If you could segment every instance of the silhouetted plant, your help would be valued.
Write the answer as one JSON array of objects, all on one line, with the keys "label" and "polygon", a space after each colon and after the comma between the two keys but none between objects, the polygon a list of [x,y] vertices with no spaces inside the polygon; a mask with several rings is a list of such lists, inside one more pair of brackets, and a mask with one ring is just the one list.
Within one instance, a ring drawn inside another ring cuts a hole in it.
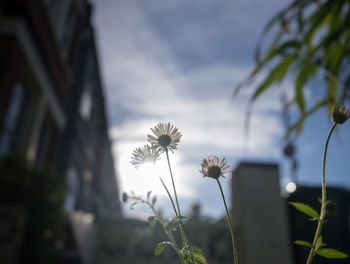
[{"label": "silhouetted plant", "polygon": [[[132,193],[131,195],[123,194],[123,201],[132,200],[131,209],[137,204],[143,204],[148,206],[152,211],[154,215],[148,218],[149,223],[153,228],[158,220],[165,233],[168,237],[170,241],[160,242],[155,249],[155,255],[161,254],[165,248],[169,245],[173,247],[180,259],[182,263],[207,263],[201,249],[195,246],[190,244],[183,227],[183,219],[187,218],[182,215],[180,207],[175,183],[173,173],[171,167],[169,155],[169,149],[172,153],[177,147],[182,135],[177,128],[169,123],[160,123],[151,129],[154,135],[147,135],[148,140],[152,145],[144,145],[143,147],[137,148],[132,152],[131,163],[137,168],[146,162],[150,162],[155,163],[159,158],[161,153],[165,152],[173,190],[172,195],[161,177],[159,177],[162,184],[166,192],[174,210],[175,216],[165,222],[155,208],[156,196],[151,197],[151,192],[148,192],[146,200]],[[210,177],[217,180],[224,203],[232,240],[233,249],[234,263],[238,263],[236,247],[232,223],[220,182],[219,177],[224,175],[227,171],[228,167],[225,158],[220,163],[218,157],[211,156],[207,159],[203,160],[201,173],[205,176]],[[172,233],[177,230],[176,227],[178,228],[182,242],[182,248],[179,247]]]},{"label": "silhouetted plant", "polygon": [[231,216],[228,209],[226,201],[219,178],[220,176],[225,177],[223,176],[227,173],[227,169],[230,167],[227,165],[227,161],[224,157],[220,162],[218,157],[214,156],[209,156],[208,158],[203,160],[202,164],[202,168],[200,172],[202,173],[204,177],[208,177],[212,178],[216,180],[218,184],[223,201],[225,208],[227,221],[229,226],[231,237],[233,250],[234,262],[236,264],[238,263],[237,251],[236,244],[234,236],[234,231],[232,223]]},{"label": "silhouetted plant", "polygon": [[345,107],[341,106],[334,106],[332,112],[332,120],[333,124],[326,140],[324,151],[322,169],[322,197],[320,201],[321,205],[320,213],[319,213],[307,204],[292,202],[290,204],[303,213],[309,216],[314,220],[317,221],[317,226],[312,244],[311,242],[298,240],[294,242],[299,245],[309,247],[310,251],[306,263],[311,264],[315,255],[318,255],[327,258],[336,259],[349,257],[345,253],[331,248],[325,248],[326,245],[323,240],[321,235],[326,216],[333,213],[335,208],[335,204],[332,200],[327,200],[326,193],[326,165],[327,153],[329,141],[333,132],[337,125],[342,124],[350,118],[349,111]]}]

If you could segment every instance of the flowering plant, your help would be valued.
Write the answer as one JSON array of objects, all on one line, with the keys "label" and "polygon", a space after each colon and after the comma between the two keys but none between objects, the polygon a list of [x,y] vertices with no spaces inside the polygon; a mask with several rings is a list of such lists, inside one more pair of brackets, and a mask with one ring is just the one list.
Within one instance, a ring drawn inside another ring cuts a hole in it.
[{"label": "flowering plant", "polygon": [[[198,247],[190,244],[183,226],[183,222],[186,217],[182,215],[176,187],[169,156],[169,149],[172,154],[176,150],[182,135],[175,126],[168,123],[160,123],[150,130],[154,133],[148,134],[147,139],[150,144],[135,149],[132,154],[131,160],[131,164],[137,168],[147,162],[155,163],[160,157],[160,155],[164,153],[166,157],[172,185],[172,195],[161,176],[159,178],[165,190],[172,205],[175,216],[165,221],[161,216],[155,207],[156,201],[156,196],[152,197],[151,192],[146,193],[148,198],[144,199],[132,193],[131,195],[123,194],[123,201],[132,200],[131,208],[138,204],[142,204],[148,206],[154,214],[147,219],[153,228],[158,220],[169,240],[161,242],[155,247],[155,255],[160,255],[168,245],[175,250],[182,264],[193,263],[207,263],[206,259],[202,253],[202,250]],[[231,234],[233,247],[234,263],[237,264],[237,255],[231,218],[227,206],[220,182],[219,177],[225,175],[229,167],[225,158],[220,162],[218,156],[211,156],[206,159],[204,159],[200,171],[205,177],[215,178],[219,186],[226,210],[226,214]],[[180,247],[174,237],[173,232],[175,232],[179,230],[182,242],[182,246]]]},{"label": "flowering plant", "polygon": [[290,202],[290,204],[303,213],[309,216],[314,220],[317,221],[317,226],[314,237],[313,242],[303,241],[299,240],[295,241],[296,244],[310,248],[310,251],[307,259],[306,264],[312,264],[313,258],[317,255],[327,258],[334,259],[345,258],[349,257],[343,252],[330,248],[326,248],[321,234],[325,221],[326,216],[331,213],[332,209],[336,205],[332,200],[327,200],[326,195],[326,165],[328,145],[332,134],[337,126],[342,124],[350,118],[349,111],[345,107],[337,105],[333,107],[332,113],[332,117],[331,117],[333,124],[326,140],[323,157],[322,174],[322,197],[320,201],[321,205],[320,213],[319,213],[307,204],[294,202]]},{"label": "flowering plant", "polygon": [[[171,246],[177,254],[182,264],[186,264],[207,263],[207,262],[200,248],[191,244],[187,236],[183,226],[184,217],[181,212],[174,178],[170,163],[169,150],[173,153],[176,150],[182,135],[175,126],[168,123],[160,123],[151,129],[153,135],[146,135],[150,144],[135,149],[132,154],[131,163],[137,168],[146,162],[150,162],[155,163],[163,153],[165,153],[172,185],[172,195],[161,176],[159,178],[165,190],[172,205],[175,216],[168,219],[164,220],[155,207],[156,201],[156,196],[152,197],[151,192],[146,193],[148,198],[144,199],[132,193],[131,195],[123,194],[123,201],[132,200],[131,208],[138,204],[142,204],[148,206],[154,214],[147,219],[153,228],[158,220],[169,240],[161,242],[155,247],[155,255],[160,255],[167,246]],[[326,199],[326,182],[325,171],[327,152],[329,141],[333,132],[338,125],[342,124],[350,118],[349,110],[342,106],[336,106],[333,108],[332,119],[333,125],[328,135],[325,146],[323,159],[322,172],[322,190],[321,209],[319,213],[308,205],[302,203],[290,202],[296,209],[309,216],[317,222],[317,227],[314,238],[312,243],[299,240],[294,242],[299,245],[309,247],[310,251],[306,264],[311,264],[315,255],[319,255],[328,258],[347,258],[346,254],[340,251],[325,247],[321,234],[326,215],[331,213],[331,209],[335,203]],[[215,156],[210,156],[203,159],[200,172],[204,177],[208,177],[213,179],[217,182],[226,212],[226,216],[231,236],[233,257],[233,263],[238,264],[238,258],[237,249],[232,222],[220,181],[220,177],[225,177],[229,167],[225,158],[221,159]],[[181,247],[173,236],[175,231],[179,231],[182,242]]]}]

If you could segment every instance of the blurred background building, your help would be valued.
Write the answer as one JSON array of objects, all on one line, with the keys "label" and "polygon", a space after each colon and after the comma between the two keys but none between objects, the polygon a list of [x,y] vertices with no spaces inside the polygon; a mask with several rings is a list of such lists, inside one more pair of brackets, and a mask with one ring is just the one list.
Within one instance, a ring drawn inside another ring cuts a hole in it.
[{"label": "blurred background building", "polygon": [[[246,162],[242,162],[233,170],[232,183],[233,225],[237,232],[238,253],[242,264],[265,263],[289,263],[300,264],[305,263],[309,252],[309,248],[294,244],[295,240],[300,240],[312,242],[317,223],[308,216],[296,210],[287,202],[299,202],[307,204],[319,211],[320,207],[321,187],[312,186],[297,186],[283,197],[281,194],[279,168],[277,164],[269,164]],[[332,209],[333,214],[328,216],[322,232],[323,240],[327,246],[350,254],[350,223],[349,218],[350,194],[348,190],[337,187],[328,187],[327,198],[338,204]],[[339,263],[349,263],[349,259],[328,259],[316,256],[314,262],[322,264]]]},{"label": "blurred background building", "polygon": [[[119,217],[120,213],[119,196],[108,128],[103,86],[100,76],[98,58],[91,19],[92,7],[86,0],[57,1],[53,0],[35,0],[31,1],[21,0],[1,0],[0,5],[0,152],[1,157],[14,153],[25,158],[32,167],[36,167],[49,171],[65,183],[66,187],[64,207],[74,223],[84,218],[81,213],[90,217],[97,216]],[[72,224],[72,232],[81,232],[74,226],[80,226]],[[74,215],[79,211],[79,216]]]}]

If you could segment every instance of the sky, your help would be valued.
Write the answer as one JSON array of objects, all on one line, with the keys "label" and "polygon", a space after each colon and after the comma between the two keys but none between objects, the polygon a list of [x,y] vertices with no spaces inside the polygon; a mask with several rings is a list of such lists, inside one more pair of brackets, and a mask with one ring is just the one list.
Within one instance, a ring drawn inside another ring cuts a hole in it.
[{"label": "sky", "polygon": [[[214,155],[228,160],[232,170],[242,161],[277,163],[280,168],[281,189],[290,181],[290,172],[287,161],[282,154],[284,128],[281,116],[281,89],[273,89],[265,94],[255,103],[250,124],[249,136],[245,136],[244,121],[248,101],[254,86],[242,90],[238,97],[232,98],[233,89],[254,67],[254,49],[264,25],[286,2],[275,0],[216,0],[93,0],[94,5],[93,20],[103,83],[105,91],[110,128],[109,132],[112,140],[120,193],[132,191],[145,197],[148,190],[158,196],[158,208],[166,215],[171,215],[171,206],[157,176],[161,176],[170,189],[171,184],[164,154],[154,167],[146,166],[136,170],[129,162],[133,150],[147,143],[147,134],[151,133],[150,128],[161,122],[169,122],[175,125],[183,135],[178,148],[170,157],[182,211],[188,215],[192,204],[200,202],[202,215],[217,218],[224,216],[224,209],[217,184],[213,179],[203,178],[199,171],[203,158]],[[321,165],[323,144],[331,125],[326,110],[321,110],[308,120],[302,133],[297,142],[297,155],[299,166],[297,177],[298,184],[319,185],[321,181]],[[327,166],[330,175],[328,181],[329,185],[350,187],[349,138],[349,124],[344,124],[337,132],[329,148],[329,158]],[[123,204],[123,213],[130,217],[146,217],[149,213],[147,208],[139,207],[132,211]],[[312,105],[321,96],[322,89],[311,84],[307,91],[308,102]],[[221,181],[227,200],[231,205],[230,175]],[[288,79],[282,84],[288,96],[293,96],[292,82]]]}]

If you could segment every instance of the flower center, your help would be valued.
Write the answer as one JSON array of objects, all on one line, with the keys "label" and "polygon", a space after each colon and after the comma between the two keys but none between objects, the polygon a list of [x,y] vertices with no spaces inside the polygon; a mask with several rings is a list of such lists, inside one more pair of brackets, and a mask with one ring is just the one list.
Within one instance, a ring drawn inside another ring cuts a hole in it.
[{"label": "flower center", "polygon": [[218,179],[221,174],[221,168],[217,166],[213,166],[209,168],[208,172],[208,176],[212,178]]},{"label": "flower center", "polygon": [[168,135],[162,135],[158,137],[158,141],[159,145],[165,148],[169,146],[171,142],[171,137]]}]

